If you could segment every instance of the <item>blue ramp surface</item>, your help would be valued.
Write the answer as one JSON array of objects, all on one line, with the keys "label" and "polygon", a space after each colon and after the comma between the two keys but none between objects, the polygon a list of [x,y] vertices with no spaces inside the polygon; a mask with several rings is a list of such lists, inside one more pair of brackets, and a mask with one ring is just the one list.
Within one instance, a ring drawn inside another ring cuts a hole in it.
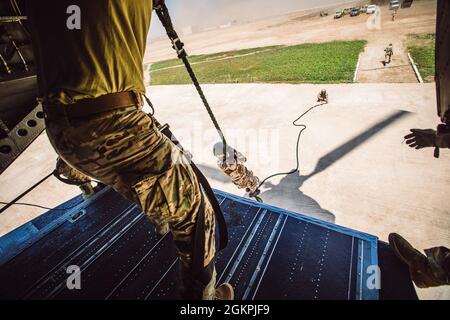
[{"label": "blue ramp surface", "polygon": [[[7,299],[133,299],[143,300],[176,299],[178,291],[178,262],[170,233],[163,236],[156,234],[153,227],[138,207],[108,188],[103,188],[91,200],[83,201],[79,196],[58,207],[66,210],[53,210],[0,238],[0,279],[1,283],[0,298]],[[229,231],[229,246],[218,255],[216,266],[219,283],[227,281],[234,286],[237,299],[337,299],[341,300],[376,299],[380,298],[380,290],[366,286],[373,271],[369,267],[378,265],[378,241],[376,237],[219,191],[214,191],[224,212]],[[69,290],[66,285],[67,269],[71,264],[81,268],[81,290]]]}]

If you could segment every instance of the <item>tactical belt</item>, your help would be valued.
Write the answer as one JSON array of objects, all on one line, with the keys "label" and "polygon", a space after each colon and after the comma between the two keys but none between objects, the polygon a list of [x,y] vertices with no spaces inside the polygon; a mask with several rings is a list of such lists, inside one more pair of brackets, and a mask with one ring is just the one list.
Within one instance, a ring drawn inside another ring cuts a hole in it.
[{"label": "tactical belt", "polygon": [[81,118],[117,109],[120,109],[133,106],[141,106],[143,102],[141,95],[133,91],[124,91],[126,92],[113,93],[100,96],[96,98],[88,98],[80,100],[75,103],[66,105],[58,104],[44,105],[44,110],[47,115],[54,116],[61,116],[69,118]]}]

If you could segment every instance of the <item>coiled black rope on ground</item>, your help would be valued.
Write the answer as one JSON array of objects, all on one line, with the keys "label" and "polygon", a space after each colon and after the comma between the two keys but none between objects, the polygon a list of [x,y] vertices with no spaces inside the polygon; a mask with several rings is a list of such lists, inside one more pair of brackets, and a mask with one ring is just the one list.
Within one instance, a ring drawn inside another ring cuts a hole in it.
[{"label": "coiled black rope on ground", "polygon": [[292,122],[293,126],[301,128],[298,134],[296,145],[296,166],[293,170],[286,172],[281,172],[273,174],[267,177],[261,181],[258,187],[254,193],[250,193],[249,195],[254,198],[259,202],[263,202],[262,198],[259,195],[261,191],[260,190],[264,183],[273,178],[277,176],[286,175],[290,175],[298,172],[300,165],[300,157],[299,153],[300,141],[302,134],[307,128],[307,125],[303,124],[296,123],[307,114],[314,109],[327,103],[321,103],[313,106],[308,109]]}]

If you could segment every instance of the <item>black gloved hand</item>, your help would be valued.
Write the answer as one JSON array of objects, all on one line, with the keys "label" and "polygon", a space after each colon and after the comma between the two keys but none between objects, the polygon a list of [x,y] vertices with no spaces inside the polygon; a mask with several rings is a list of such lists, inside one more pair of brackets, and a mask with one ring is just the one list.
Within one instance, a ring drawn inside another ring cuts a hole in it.
[{"label": "black gloved hand", "polygon": [[411,148],[420,149],[428,147],[435,147],[436,143],[437,131],[432,129],[410,129],[412,133],[405,136],[406,142]]}]

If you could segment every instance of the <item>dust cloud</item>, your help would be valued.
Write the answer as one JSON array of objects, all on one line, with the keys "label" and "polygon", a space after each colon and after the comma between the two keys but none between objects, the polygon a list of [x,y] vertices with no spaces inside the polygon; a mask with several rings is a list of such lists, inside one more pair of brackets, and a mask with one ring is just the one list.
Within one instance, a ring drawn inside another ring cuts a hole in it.
[{"label": "dust cloud", "polygon": [[[349,1],[329,0],[225,0],[166,0],[166,3],[169,8],[175,26],[181,33],[186,32],[194,32],[211,28],[251,22],[268,17],[283,14],[294,11],[302,10],[347,2]],[[164,34],[163,30],[155,14],[154,15],[150,34],[150,38],[158,37]]]}]

